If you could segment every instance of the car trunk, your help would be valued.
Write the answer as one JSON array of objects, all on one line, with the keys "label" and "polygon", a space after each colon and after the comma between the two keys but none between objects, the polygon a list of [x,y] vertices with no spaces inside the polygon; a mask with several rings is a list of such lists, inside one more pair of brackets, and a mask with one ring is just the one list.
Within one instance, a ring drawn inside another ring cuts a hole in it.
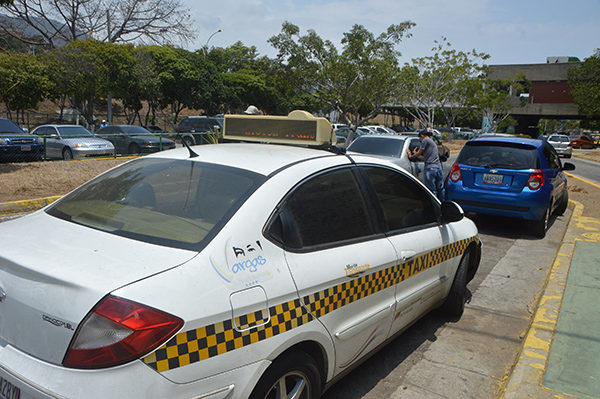
[{"label": "car trunk", "polygon": [[[52,217],[42,211],[19,219],[19,223],[5,222],[0,225],[0,240],[4,245],[0,253],[0,345],[10,344],[33,356],[55,364],[61,363],[78,325],[96,304],[109,293],[123,286],[182,264],[195,256],[195,252],[158,246],[128,239],[81,226]],[[51,231],[51,237],[43,233]]]}]

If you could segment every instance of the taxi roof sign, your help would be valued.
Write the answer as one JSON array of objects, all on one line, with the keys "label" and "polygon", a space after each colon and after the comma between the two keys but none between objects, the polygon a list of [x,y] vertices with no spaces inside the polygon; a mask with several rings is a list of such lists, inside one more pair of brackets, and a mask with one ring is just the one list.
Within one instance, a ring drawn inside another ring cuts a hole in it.
[{"label": "taxi roof sign", "polygon": [[301,145],[327,145],[336,143],[336,137],[329,121],[321,117],[315,117],[306,111],[296,110],[285,116],[226,115],[224,119],[223,134],[223,139],[236,140],[266,142]]}]

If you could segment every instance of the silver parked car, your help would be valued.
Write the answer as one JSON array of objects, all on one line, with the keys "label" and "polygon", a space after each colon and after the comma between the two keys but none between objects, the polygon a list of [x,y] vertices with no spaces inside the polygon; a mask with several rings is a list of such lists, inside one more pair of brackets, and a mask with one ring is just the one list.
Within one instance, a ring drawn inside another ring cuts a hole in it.
[{"label": "silver parked car", "polygon": [[39,136],[43,136],[45,140],[46,151],[46,158],[62,159],[66,160],[100,156],[114,156],[115,150],[113,145],[110,141],[97,137],[83,126],[75,125],[44,125],[36,128],[32,133]]},{"label": "silver parked car", "polygon": [[567,158],[571,158],[573,149],[570,145],[569,147],[570,140],[569,136],[563,135],[555,134],[553,135],[548,135],[540,136],[540,140],[541,139],[546,141],[553,146],[556,151],[558,155]]}]

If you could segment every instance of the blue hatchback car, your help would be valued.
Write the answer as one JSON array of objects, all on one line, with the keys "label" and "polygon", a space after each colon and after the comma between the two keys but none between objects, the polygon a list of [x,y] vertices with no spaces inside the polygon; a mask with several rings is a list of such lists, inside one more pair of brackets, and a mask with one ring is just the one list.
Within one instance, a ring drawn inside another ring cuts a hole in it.
[{"label": "blue hatchback car", "polygon": [[461,151],[448,176],[446,184],[446,199],[456,202],[467,212],[517,218],[531,221],[534,234],[539,237],[545,236],[551,213],[562,215],[567,207],[568,201],[567,180],[563,170],[574,170],[575,166],[570,163],[562,164],[554,148],[547,141],[514,137],[492,136],[482,137],[468,141]]}]

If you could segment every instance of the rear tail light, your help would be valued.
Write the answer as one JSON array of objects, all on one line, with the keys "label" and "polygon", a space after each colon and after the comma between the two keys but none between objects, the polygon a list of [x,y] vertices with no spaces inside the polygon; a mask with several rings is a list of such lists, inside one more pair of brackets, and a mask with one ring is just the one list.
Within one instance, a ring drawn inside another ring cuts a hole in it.
[{"label": "rear tail light", "polygon": [[66,367],[89,369],[105,368],[119,365],[144,356],[161,345],[182,327],[183,321],[176,317],[156,309],[114,296],[110,296],[102,300],[88,317],[81,323],[62,364]]},{"label": "rear tail light", "polygon": [[544,182],[544,174],[543,170],[535,169],[530,176],[528,180],[526,185],[532,190],[536,190],[543,186]]},{"label": "rear tail light", "polygon": [[462,180],[462,178],[459,164],[458,163],[454,163],[450,171],[449,176],[450,180],[455,183],[461,180]]}]

